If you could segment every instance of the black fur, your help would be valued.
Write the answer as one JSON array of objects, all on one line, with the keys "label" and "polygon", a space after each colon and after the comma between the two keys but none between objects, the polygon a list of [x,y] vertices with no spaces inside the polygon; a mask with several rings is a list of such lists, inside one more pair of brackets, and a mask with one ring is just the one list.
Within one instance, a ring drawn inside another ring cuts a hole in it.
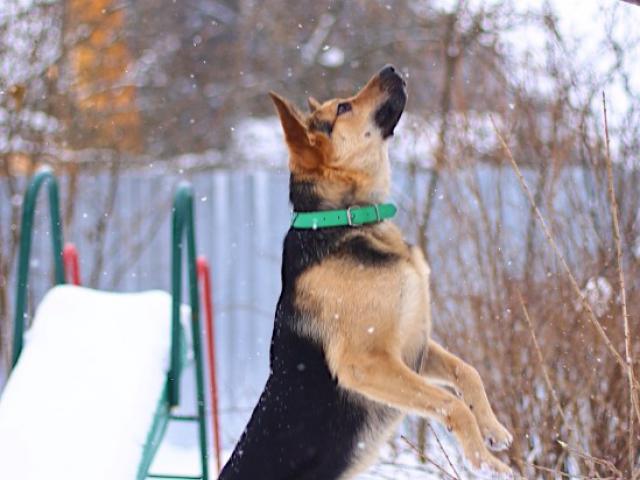
[{"label": "black fur", "polygon": [[393,261],[398,259],[398,256],[392,253],[381,251],[375,248],[365,236],[355,236],[345,242],[340,250],[352,258],[364,265],[379,265]]},{"label": "black fur", "polygon": [[320,197],[316,194],[315,186],[312,182],[304,181],[297,181],[292,174],[290,177],[289,188],[289,199],[295,212],[303,212],[316,211],[320,209],[322,201]]},{"label": "black fur", "polygon": [[[229,461],[221,473],[220,480],[330,480],[339,478],[349,467],[358,453],[358,438],[370,422],[372,416],[386,416],[393,413],[387,407],[365,408],[362,400],[344,391],[332,376],[326,364],[323,347],[316,342],[299,334],[295,324],[308,320],[295,308],[294,297],[296,279],[307,269],[331,255],[345,255],[354,256],[363,263],[377,263],[394,260],[389,256],[377,251],[363,239],[343,241],[351,226],[313,230],[289,230],[284,241],[282,272],[282,291],[276,311],[270,354],[271,372],[263,392],[248,424]],[[296,210],[312,210],[321,201],[315,195],[313,184],[292,182],[290,196]]]},{"label": "black fur", "polygon": [[324,133],[330,137],[332,133],[334,124],[325,120],[321,120],[313,119],[309,126],[310,130],[315,131],[319,131]]}]

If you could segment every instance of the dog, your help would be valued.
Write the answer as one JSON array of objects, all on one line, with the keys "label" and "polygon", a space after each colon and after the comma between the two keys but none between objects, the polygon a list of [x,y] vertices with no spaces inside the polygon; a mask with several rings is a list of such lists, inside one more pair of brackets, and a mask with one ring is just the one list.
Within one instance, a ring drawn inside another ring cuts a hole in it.
[{"label": "dog", "polygon": [[226,480],[327,480],[352,478],[375,462],[379,446],[388,439],[406,413],[438,420],[452,432],[473,468],[487,467],[502,474],[511,470],[486,448],[498,450],[509,447],[513,437],[494,415],[478,372],[429,338],[431,327],[429,280],[430,270],[420,249],[405,242],[399,229],[386,218],[396,210],[385,203],[390,187],[390,168],[386,146],[403,112],[407,98],[405,81],[392,66],[385,66],[353,97],[322,102],[309,98],[310,114],[302,114],[287,100],[271,91],[289,151],[290,197],[295,219],[283,242],[282,291],[276,310],[270,353],[271,372],[254,412],[219,479]]}]

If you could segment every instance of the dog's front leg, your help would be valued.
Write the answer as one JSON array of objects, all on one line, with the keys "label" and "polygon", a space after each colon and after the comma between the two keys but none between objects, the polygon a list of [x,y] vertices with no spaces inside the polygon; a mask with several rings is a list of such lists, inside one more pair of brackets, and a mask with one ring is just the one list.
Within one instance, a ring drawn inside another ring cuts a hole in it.
[{"label": "dog's front leg", "polygon": [[461,446],[466,457],[476,469],[485,464],[497,472],[510,473],[509,468],[490,453],[485,446],[479,427],[473,414],[466,404],[447,391],[429,383],[426,379],[413,371],[398,357],[389,353],[360,352],[342,355],[335,364],[338,381],[341,386],[348,390],[354,391],[370,399],[398,409],[405,412],[433,418],[442,423],[454,434]]},{"label": "dog's front leg", "polygon": [[434,382],[447,384],[459,392],[463,399],[475,416],[483,436],[488,446],[494,450],[502,450],[508,448],[512,441],[512,436],[509,432],[497,419],[489,403],[482,380],[476,369],[446,350],[434,341],[429,341],[428,349],[423,361],[421,373]]}]

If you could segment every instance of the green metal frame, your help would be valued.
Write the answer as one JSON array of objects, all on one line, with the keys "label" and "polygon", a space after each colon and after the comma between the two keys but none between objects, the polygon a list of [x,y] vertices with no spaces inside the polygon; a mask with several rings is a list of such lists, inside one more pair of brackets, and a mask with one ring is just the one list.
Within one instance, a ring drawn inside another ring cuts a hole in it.
[{"label": "green metal frame", "polygon": [[48,188],[49,208],[51,224],[51,235],[54,260],[54,279],[56,285],[65,284],[65,276],[63,258],[63,240],[59,209],[59,190],[57,181],[51,170],[45,169],[35,174],[25,193],[23,201],[18,262],[17,290],[15,308],[12,359],[11,368],[15,367],[23,347],[23,339],[27,305],[29,265],[35,209],[39,191],[45,182]]},{"label": "green metal frame", "polygon": [[[209,480],[205,399],[204,371],[202,361],[201,327],[200,320],[198,277],[197,273],[195,233],[193,213],[193,193],[190,184],[184,182],[179,185],[174,197],[172,225],[172,338],[170,367],[165,386],[144,451],[137,478],[141,480],[148,478]],[[149,474],[149,469],[170,421],[179,421],[194,422],[198,424],[201,462],[201,476],[188,476],[157,474]],[[179,393],[182,364],[183,340],[180,313],[182,294],[182,264],[185,248],[191,313],[191,330],[194,356],[197,394],[197,415],[193,416],[174,415],[170,411],[179,404]]]},{"label": "green metal frame", "polygon": [[[196,260],[196,249],[193,210],[193,195],[191,186],[186,182],[179,185],[174,199],[172,227],[172,309],[171,332],[172,338],[170,367],[165,385],[157,406],[153,422],[144,447],[141,462],[138,469],[137,480],[149,478],[201,480],[209,480],[204,376],[199,307],[199,293]],[[24,195],[21,225],[18,265],[18,275],[12,361],[11,368],[15,366],[22,350],[25,324],[31,243],[35,209],[39,191],[45,183],[48,188],[49,208],[51,220],[51,234],[54,258],[55,285],[65,284],[65,275],[63,259],[63,240],[59,209],[59,190],[57,181],[51,170],[41,170],[33,177]],[[201,462],[201,476],[170,475],[149,473],[149,469],[170,421],[194,422],[198,424]],[[191,313],[191,327],[196,375],[197,399],[197,416],[172,414],[172,409],[179,404],[180,377],[185,356],[186,344],[180,319],[180,312],[182,293],[182,263],[186,243],[187,267]]]}]

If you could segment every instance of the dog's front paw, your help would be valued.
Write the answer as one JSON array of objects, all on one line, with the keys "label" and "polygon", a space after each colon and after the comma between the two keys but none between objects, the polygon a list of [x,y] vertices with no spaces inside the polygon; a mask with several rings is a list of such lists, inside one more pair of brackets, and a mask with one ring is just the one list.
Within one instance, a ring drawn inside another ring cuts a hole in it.
[{"label": "dog's front paw", "polygon": [[495,419],[490,424],[481,426],[482,435],[486,444],[491,450],[498,451],[506,450],[511,444],[513,440],[513,437],[509,431],[496,420]]}]

